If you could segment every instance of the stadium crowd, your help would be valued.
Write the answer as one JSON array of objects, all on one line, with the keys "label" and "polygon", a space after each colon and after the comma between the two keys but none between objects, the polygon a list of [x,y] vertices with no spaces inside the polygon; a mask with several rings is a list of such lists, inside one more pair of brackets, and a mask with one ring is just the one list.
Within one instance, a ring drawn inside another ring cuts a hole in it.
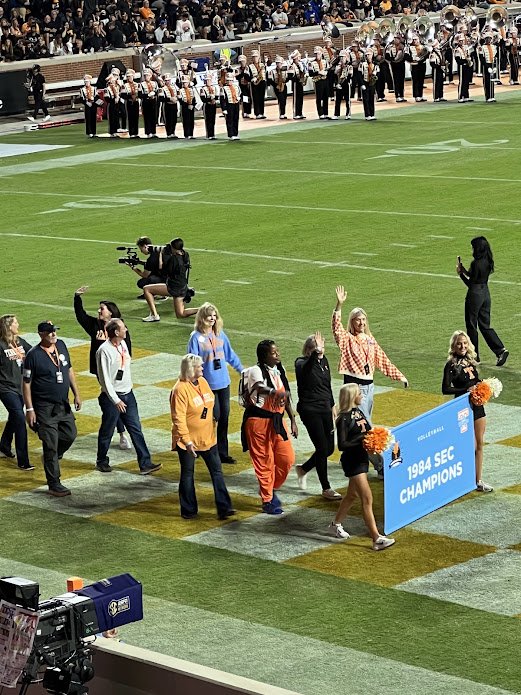
[{"label": "stadium crowd", "polygon": [[[421,10],[438,12],[444,3],[438,0],[324,0],[320,3],[316,0],[268,0],[261,2],[253,0],[86,0],[3,0],[0,4],[0,59],[5,62],[125,48],[129,46],[183,42],[201,38],[215,42],[235,40],[236,35],[317,25],[324,21],[348,23],[356,20],[373,19],[392,14],[414,14]],[[461,0],[457,3],[463,6],[468,3]]]}]

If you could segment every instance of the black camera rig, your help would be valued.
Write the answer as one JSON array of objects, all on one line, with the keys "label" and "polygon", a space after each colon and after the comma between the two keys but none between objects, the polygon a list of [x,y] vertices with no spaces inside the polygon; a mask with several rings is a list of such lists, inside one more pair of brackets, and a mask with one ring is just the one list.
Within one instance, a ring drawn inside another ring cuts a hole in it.
[{"label": "black camera rig", "polygon": [[139,265],[144,265],[144,263],[139,257],[137,252],[137,248],[132,246],[128,247],[124,246],[119,246],[115,248],[119,251],[126,251],[126,256],[118,258],[118,263],[128,265],[133,268]]}]

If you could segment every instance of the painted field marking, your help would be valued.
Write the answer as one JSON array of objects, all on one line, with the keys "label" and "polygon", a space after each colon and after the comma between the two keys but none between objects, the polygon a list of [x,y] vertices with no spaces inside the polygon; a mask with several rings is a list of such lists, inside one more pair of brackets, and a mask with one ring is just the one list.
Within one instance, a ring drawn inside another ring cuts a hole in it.
[{"label": "painted field marking", "polygon": [[409,248],[417,248],[417,246],[412,244],[395,243],[389,244],[394,247]]},{"label": "painted field marking", "polygon": [[74,308],[70,306],[63,306],[23,300],[14,299],[10,299],[2,297],[0,299],[1,302],[5,302],[7,304],[16,304],[21,305],[42,307],[52,309],[58,311],[74,311]]},{"label": "painted field marking", "polygon": [[225,283],[240,285],[251,285],[252,283],[253,282],[237,280],[226,279],[222,281]]},{"label": "painted field marking", "polygon": [[428,237],[434,239],[438,239],[453,240],[454,238],[455,237],[444,235],[428,235]]},{"label": "painted field marking", "polygon": [[290,276],[295,274],[293,272],[283,271],[273,270],[269,270],[266,272],[273,274],[283,275]]},{"label": "painted field marking", "polygon": [[492,228],[484,227],[467,227],[468,230],[477,231],[492,231]]},{"label": "painted field marking", "polygon": [[[323,261],[310,259],[244,252],[240,252],[218,249],[198,248],[190,247],[191,252],[214,254],[242,258],[249,258],[273,261],[282,261],[286,263],[295,263],[316,266],[320,268],[348,268],[359,270],[391,273],[424,277],[442,278],[459,281],[459,277],[452,274],[437,273],[370,266],[348,263],[344,261],[338,262]],[[1,232],[0,237],[20,237],[38,239],[49,239],[80,242],[132,246],[133,242],[123,241],[112,241],[82,238]],[[511,286],[521,286],[521,282],[491,279],[489,283]]]},{"label": "painted field marking", "polygon": [[466,140],[467,139],[455,139],[416,145],[402,145],[395,149],[387,150],[385,154],[379,156],[367,158],[368,159],[376,159],[393,157],[403,155],[427,155],[444,154],[458,152],[463,149],[497,149],[496,145],[503,145],[508,143],[508,140],[497,140],[485,143],[473,143]]},{"label": "painted field marking", "polygon": [[111,165],[140,168],[153,168],[182,169],[212,171],[228,171],[266,173],[296,174],[311,175],[344,176],[388,178],[399,178],[432,179],[462,181],[478,181],[508,183],[521,183],[521,179],[486,177],[470,177],[430,174],[366,172],[347,171],[313,170],[278,168],[243,167],[221,166],[193,165],[131,163],[125,162],[110,162]]},{"label": "painted field marking", "polygon": [[352,255],[369,257],[373,257],[378,255],[377,253],[365,252],[350,252],[351,254]]},{"label": "painted field marking", "polygon": [[156,195],[170,197],[183,197],[199,193],[202,191],[192,191],[184,192],[168,191],[146,190],[138,190],[140,191],[135,191],[129,194],[132,195],[153,196]]}]

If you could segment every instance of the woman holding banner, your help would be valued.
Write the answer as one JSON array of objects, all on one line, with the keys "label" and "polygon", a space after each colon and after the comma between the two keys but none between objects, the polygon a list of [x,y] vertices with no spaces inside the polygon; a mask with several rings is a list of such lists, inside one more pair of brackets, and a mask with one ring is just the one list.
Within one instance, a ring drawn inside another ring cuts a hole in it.
[{"label": "woman holding banner", "polygon": [[[455,398],[467,392],[480,381],[477,368],[476,353],[474,347],[467,334],[462,331],[455,331],[451,337],[447,361],[444,369],[442,387],[442,393],[446,395],[454,395]],[[484,433],[486,425],[486,414],[483,405],[477,405],[470,403],[473,413],[474,424],[475,446],[476,490],[483,492],[492,492],[494,488],[482,481]]]}]

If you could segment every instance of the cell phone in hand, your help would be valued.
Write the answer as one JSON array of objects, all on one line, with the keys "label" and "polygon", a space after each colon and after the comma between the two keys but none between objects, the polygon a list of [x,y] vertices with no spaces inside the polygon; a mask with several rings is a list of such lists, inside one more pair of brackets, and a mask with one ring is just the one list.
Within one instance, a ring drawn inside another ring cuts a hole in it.
[{"label": "cell phone in hand", "polygon": [[461,256],[458,255],[457,258],[458,265],[461,265]]}]

